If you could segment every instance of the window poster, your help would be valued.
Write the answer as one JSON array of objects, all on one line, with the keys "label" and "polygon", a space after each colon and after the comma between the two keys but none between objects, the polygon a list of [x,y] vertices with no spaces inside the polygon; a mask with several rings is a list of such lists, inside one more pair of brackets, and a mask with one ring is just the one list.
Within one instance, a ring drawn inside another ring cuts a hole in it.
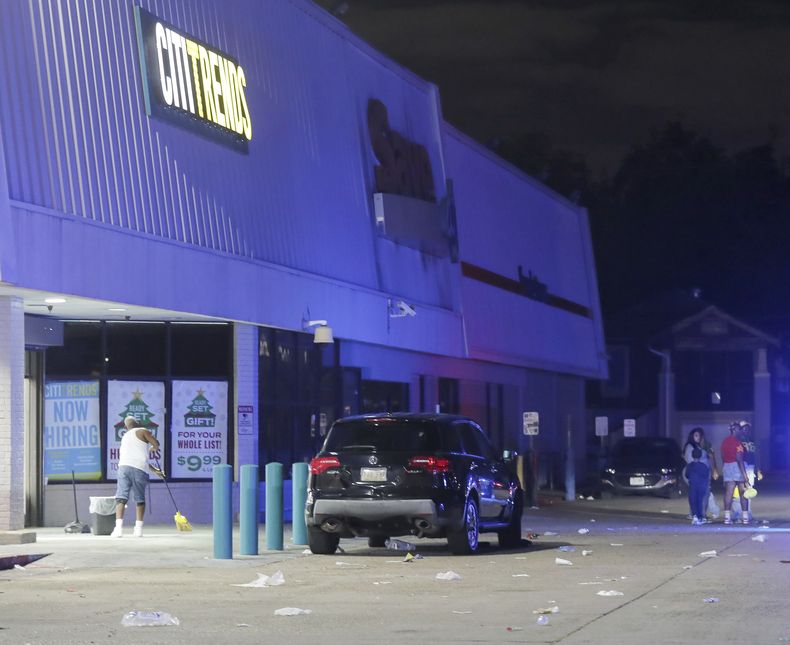
[{"label": "window poster", "polygon": [[173,381],[172,402],[173,411],[171,436],[172,440],[172,476],[178,478],[212,478],[213,466],[227,463],[228,443],[228,383],[224,381]]},{"label": "window poster", "polygon": [[[112,380],[108,382],[107,407],[107,479],[116,480],[117,476],[121,437],[125,431],[124,419],[128,416],[135,416],[140,427],[146,428],[160,441],[160,450],[150,452],[152,463],[158,460],[164,467],[164,435],[165,387],[163,382],[153,381],[116,381]],[[150,478],[157,478],[154,474],[149,472]]]},{"label": "window poster", "polygon": [[70,481],[73,471],[76,480],[101,480],[100,410],[100,394],[99,381],[89,381],[49,381],[45,384],[44,395],[44,421],[43,444],[44,476],[47,481]]}]

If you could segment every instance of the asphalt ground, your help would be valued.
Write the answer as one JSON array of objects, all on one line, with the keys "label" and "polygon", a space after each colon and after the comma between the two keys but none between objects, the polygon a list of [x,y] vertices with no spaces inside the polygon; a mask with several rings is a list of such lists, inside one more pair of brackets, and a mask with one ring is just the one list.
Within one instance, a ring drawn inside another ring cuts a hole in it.
[{"label": "asphalt ground", "polygon": [[[36,543],[0,546],[0,556],[41,553],[49,555],[21,569],[0,570],[0,643],[320,643],[507,643],[767,643],[790,642],[790,485],[763,486],[755,504],[756,522],[751,526],[690,525],[686,500],[637,497],[566,501],[555,495],[542,495],[538,508],[525,510],[524,533],[538,533],[532,544],[513,550],[500,550],[493,535],[483,535],[481,553],[468,557],[451,556],[441,540],[412,540],[422,558],[406,563],[402,552],[368,548],[365,539],[341,540],[342,551],[332,556],[307,555],[285,535],[285,551],[265,551],[263,526],[260,535],[261,555],[238,556],[238,535],[234,533],[234,559],[214,560],[211,526],[195,526],[191,533],[179,533],[174,526],[147,526],[144,538],[79,535],[68,535],[58,528],[37,529]],[[180,620],[178,627],[122,627],[123,614],[133,610],[166,611]],[[265,588],[237,587],[280,570],[285,584]],[[276,617],[275,610],[288,607],[311,610],[310,614]],[[457,581],[437,580],[436,574],[451,572],[462,576]],[[537,624],[539,610],[548,610],[546,625]],[[557,564],[557,557],[573,564]]]}]

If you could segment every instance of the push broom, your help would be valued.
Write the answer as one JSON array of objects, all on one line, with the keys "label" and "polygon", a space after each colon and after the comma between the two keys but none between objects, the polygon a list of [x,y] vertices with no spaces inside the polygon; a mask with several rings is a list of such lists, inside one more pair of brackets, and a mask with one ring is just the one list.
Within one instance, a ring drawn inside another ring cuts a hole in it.
[{"label": "push broom", "polygon": [[187,518],[179,512],[176,502],[165,477],[164,473],[157,459],[156,465],[160,476],[165,484],[165,485],[173,503],[176,512],[174,516],[176,527],[179,531],[192,531],[192,527]]}]

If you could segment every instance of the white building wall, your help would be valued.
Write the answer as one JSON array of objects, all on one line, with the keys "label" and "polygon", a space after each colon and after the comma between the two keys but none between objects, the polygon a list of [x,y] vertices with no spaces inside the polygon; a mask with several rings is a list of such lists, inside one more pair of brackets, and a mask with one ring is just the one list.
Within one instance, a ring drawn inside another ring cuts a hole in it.
[{"label": "white building wall", "polygon": [[24,398],[24,318],[22,302],[20,298],[0,296],[0,530],[16,530],[24,528]]}]

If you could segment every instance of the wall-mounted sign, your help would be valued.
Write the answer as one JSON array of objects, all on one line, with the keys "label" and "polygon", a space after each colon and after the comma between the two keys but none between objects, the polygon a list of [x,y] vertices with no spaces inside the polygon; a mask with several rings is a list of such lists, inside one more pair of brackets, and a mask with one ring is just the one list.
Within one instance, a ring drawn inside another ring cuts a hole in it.
[{"label": "wall-mounted sign", "polygon": [[47,381],[44,390],[44,430],[43,435],[44,475],[49,481],[70,480],[72,471],[78,480],[99,480],[101,475],[100,410],[99,381]]},{"label": "wall-mounted sign", "polygon": [[539,433],[539,412],[523,412],[523,434],[529,436],[537,436]]},{"label": "wall-mounted sign", "polygon": [[[112,480],[117,479],[118,466],[121,439],[126,430],[124,420],[126,416],[134,416],[139,426],[147,429],[156,437],[160,444],[160,449],[149,453],[152,463],[158,459],[164,466],[164,436],[165,388],[163,382],[153,381],[120,381],[112,380],[108,382],[107,407],[107,479]],[[157,477],[149,472],[150,479]]]},{"label": "wall-mounted sign", "polygon": [[604,416],[596,416],[595,419],[595,436],[601,437],[608,436],[608,417]]},{"label": "wall-mounted sign", "polygon": [[254,406],[250,405],[237,405],[237,431],[239,435],[254,435]]},{"label": "wall-mounted sign", "polygon": [[230,144],[246,152],[248,143],[252,138],[252,123],[246,96],[247,79],[244,69],[235,59],[169,24],[139,7],[134,7],[146,110],[148,115],[162,118],[199,131],[203,134]]},{"label": "wall-mounted sign", "polygon": [[177,478],[208,478],[212,476],[214,466],[227,463],[228,441],[228,383],[224,381],[173,381],[172,387],[173,415],[171,438],[172,442],[172,477]]},{"label": "wall-mounted sign", "polygon": [[636,437],[636,424],[635,419],[624,419],[624,437]]}]

